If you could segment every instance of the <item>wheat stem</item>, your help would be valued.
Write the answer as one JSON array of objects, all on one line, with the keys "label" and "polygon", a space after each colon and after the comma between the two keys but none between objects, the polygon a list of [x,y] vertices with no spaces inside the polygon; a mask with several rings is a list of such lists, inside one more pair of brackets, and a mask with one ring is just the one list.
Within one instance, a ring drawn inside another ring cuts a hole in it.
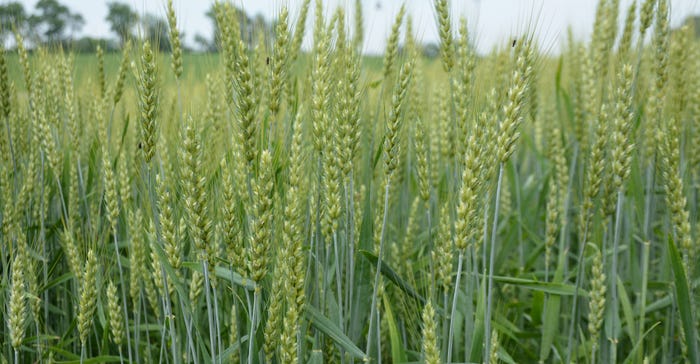
[{"label": "wheat stem", "polygon": [[[458,263],[456,275],[456,279],[454,289],[454,295],[452,301],[451,312],[449,318],[450,323],[449,324],[448,345],[447,348],[447,358],[446,362],[451,364],[452,358],[452,352],[454,333],[454,326],[456,313],[457,301],[460,284],[460,280],[462,273],[463,258],[464,254],[463,251],[460,251],[458,259]],[[445,309],[448,307],[446,305]]]},{"label": "wheat stem", "polygon": [[610,348],[611,362],[616,362],[617,354],[617,345],[618,341],[617,332],[615,328],[616,322],[618,315],[617,278],[618,260],[618,251],[621,232],[622,212],[624,197],[624,193],[621,189],[617,195],[616,214],[615,221],[611,269],[611,273],[610,280],[608,284],[611,289],[611,308],[612,312],[611,319],[612,321],[611,326],[613,327]]},{"label": "wheat stem", "polygon": [[250,323],[250,331],[248,339],[249,343],[248,350],[248,364],[253,364],[255,355],[254,351],[255,334],[257,315],[258,311],[261,292],[259,287],[257,287],[254,292],[251,320]]},{"label": "wheat stem", "polygon": [[495,258],[496,238],[498,225],[499,205],[504,169],[504,164],[502,161],[499,165],[498,179],[496,187],[494,214],[494,218],[492,227],[489,256],[488,276],[487,295],[487,302],[484,321],[485,326],[484,337],[484,344],[485,346],[484,353],[490,353],[491,329],[491,319],[493,292],[493,279]]},{"label": "wheat stem", "polygon": [[[377,327],[379,327],[379,321],[377,305],[377,299],[380,282],[380,273],[384,248],[384,238],[387,218],[388,214],[389,193],[391,173],[389,174],[387,183],[385,187],[384,196],[384,207],[380,238],[379,250],[374,280],[370,310],[369,327],[365,354],[370,355],[372,331],[374,321],[375,311],[377,316]],[[378,331],[377,334],[377,342],[379,346],[381,339]],[[380,354],[378,358],[382,358]]]},{"label": "wheat stem", "polygon": [[117,234],[114,230],[113,239],[115,254],[120,280],[121,291],[122,295],[122,307],[126,325],[127,353],[128,353],[129,361],[130,362],[132,361],[131,352],[132,354],[131,341],[131,336],[128,325],[128,315],[126,293],[126,286],[125,281],[123,277],[123,268],[122,268],[118,245]]},{"label": "wheat stem", "polygon": [[207,308],[207,314],[209,325],[209,333],[210,349],[212,358],[212,362],[216,362],[216,358],[217,348],[215,344],[215,339],[218,325],[216,326],[214,319],[214,313],[212,309],[211,296],[210,292],[213,288],[209,279],[209,274],[208,259],[203,259],[202,264],[205,286],[205,297]]},{"label": "wheat stem", "polygon": [[[641,265],[642,277],[640,299],[640,317],[638,335],[643,335],[645,328],[646,305],[647,291],[649,269],[650,241],[646,241],[642,243],[642,267]],[[645,346],[643,340],[640,345],[642,345],[637,357],[638,362],[642,362],[644,353],[643,347]]]}]

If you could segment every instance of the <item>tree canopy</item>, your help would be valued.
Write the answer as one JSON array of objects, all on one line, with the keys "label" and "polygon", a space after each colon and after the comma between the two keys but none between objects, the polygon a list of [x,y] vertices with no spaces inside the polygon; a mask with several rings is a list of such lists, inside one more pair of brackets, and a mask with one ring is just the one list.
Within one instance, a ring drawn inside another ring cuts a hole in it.
[{"label": "tree canopy", "polygon": [[48,43],[54,43],[63,42],[72,38],[72,34],[79,32],[84,24],[84,20],[81,14],[71,12],[69,8],[55,0],[39,0],[35,6],[35,13],[28,18],[28,23],[33,33],[41,41]]},{"label": "tree canopy", "polygon": [[[242,38],[251,47],[253,42],[253,34],[260,31],[264,34],[272,36],[276,25],[275,21],[267,22],[261,14],[251,17],[242,9],[234,6],[234,9]],[[200,34],[195,35],[195,41],[203,51],[214,52],[219,49],[218,38],[220,31],[218,22],[216,20],[216,5],[213,4],[209,10],[205,14],[210,21],[212,25],[213,32],[210,38]]]},{"label": "tree canopy", "polygon": [[116,34],[121,44],[124,44],[129,38],[133,37],[133,29],[139,20],[139,15],[127,4],[114,1],[108,3],[108,13],[105,19],[110,25],[111,31]]},{"label": "tree canopy", "polygon": [[4,42],[9,34],[11,34],[13,27],[18,29],[21,32],[26,25],[27,15],[21,3],[15,1],[0,5],[0,41]]},{"label": "tree canopy", "polygon": [[[134,38],[147,39],[161,51],[167,52],[171,50],[168,24],[163,16],[148,13],[140,14],[125,0],[108,0],[107,5],[107,13],[104,19],[109,25],[113,38],[101,38],[94,35],[85,35],[77,37],[85,23],[83,16],[57,0],[38,0],[33,9],[25,9],[21,1],[6,1],[0,3],[0,41],[5,42],[10,38],[14,29],[24,36],[29,47],[46,44],[67,46],[78,52],[94,51],[96,45],[100,44],[104,50],[115,49],[121,46],[128,40]],[[240,28],[240,32],[244,42],[250,45],[255,41],[253,33],[263,34],[267,37],[274,37],[275,22],[266,20],[261,14],[250,16],[243,9],[235,7],[236,20]],[[209,34],[196,34],[194,41],[202,51],[215,52],[219,49],[218,39],[219,25],[216,21],[214,5],[206,13],[212,24],[213,32]],[[184,41],[184,32],[179,34]]]}]

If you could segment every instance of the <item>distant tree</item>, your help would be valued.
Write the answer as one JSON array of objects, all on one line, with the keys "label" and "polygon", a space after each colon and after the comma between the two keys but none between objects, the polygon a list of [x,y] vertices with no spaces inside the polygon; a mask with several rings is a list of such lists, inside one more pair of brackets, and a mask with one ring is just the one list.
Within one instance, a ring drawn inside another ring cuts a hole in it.
[{"label": "distant tree", "polygon": [[20,31],[24,31],[26,26],[27,19],[27,15],[23,6],[20,2],[15,1],[0,5],[0,41],[4,42],[9,34],[11,34],[14,26]]},{"label": "distant tree", "polygon": [[274,24],[272,23],[268,24],[262,14],[258,12],[252,20],[247,23],[248,27],[248,31],[250,32],[249,36],[252,36],[253,31],[263,31],[266,35],[271,33],[269,32],[274,32]]},{"label": "distant tree", "polygon": [[[221,30],[218,23],[216,19],[216,4],[212,4],[211,8],[204,14],[211,21],[213,31],[210,42],[209,40],[206,48],[216,50],[220,45],[220,38]],[[234,6],[234,11],[237,16],[241,34],[243,34],[245,25],[244,24],[250,23],[249,19],[244,11]],[[223,3],[220,3],[220,6],[223,6]]]},{"label": "distant tree", "polygon": [[694,16],[690,16],[685,19],[684,24],[690,26],[690,27],[694,32],[695,39],[700,38],[700,16],[698,15],[692,15]]},{"label": "distant tree", "polygon": [[71,50],[80,53],[92,53],[96,52],[98,44],[103,50],[108,52],[117,51],[119,45],[115,41],[102,38],[95,38],[86,36],[74,40],[71,44]]},{"label": "distant tree", "polygon": [[437,44],[433,43],[428,43],[423,46],[423,56],[429,59],[434,59],[438,57],[440,50],[439,46]]},{"label": "distant tree", "polygon": [[210,8],[204,15],[208,18],[212,25],[213,31],[213,38],[218,37],[220,31],[219,30],[219,25],[217,21],[216,20],[216,10],[217,4],[219,5],[218,6],[224,5],[221,3],[216,3],[212,4]]},{"label": "distant tree", "polygon": [[[274,29],[277,24],[273,21],[268,23],[262,15],[258,13],[255,17],[251,17],[242,9],[236,7],[234,8],[242,40],[249,46],[253,46],[253,43],[256,38],[253,34],[259,32],[263,32],[267,36],[274,34]],[[216,20],[216,5],[213,5],[205,14],[210,20],[212,25],[213,33],[210,40],[205,42],[206,38],[202,37],[196,42],[206,49],[215,50],[220,46],[219,42],[220,30],[219,25]]]},{"label": "distant tree", "polygon": [[211,40],[209,40],[204,36],[198,34],[195,40],[203,49],[208,50],[217,50],[219,43],[220,30],[218,22],[216,20],[216,4],[212,4],[211,8],[204,14],[210,21],[212,25],[213,32],[212,33]]},{"label": "distant tree", "polygon": [[80,14],[71,12],[66,6],[61,4],[56,0],[39,0],[35,6],[36,13],[29,16],[29,24],[33,31],[39,38],[39,40],[50,43],[64,42],[72,36],[66,32],[74,33],[80,30],[84,24],[84,19]]},{"label": "distant tree", "polygon": [[108,3],[108,14],[105,20],[110,23],[110,30],[115,33],[119,39],[121,45],[123,45],[128,39],[132,37],[132,32],[139,19],[137,13],[127,4],[114,1]]},{"label": "distant tree", "polygon": [[217,51],[217,47],[216,42],[212,41],[211,41],[201,34],[196,34],[194,40],[194,41],[197,45],[199,49],[205,52],[215,52]]},{"label": "distant tree", "polygon": [[[149,40],[153,46],[157,45],[159,51],[168,52],[172,49],[171,48],[168,31],[168,24],[164,19],[152,14],[147,14],[141,19],[142,33],[143,38]],[[180,33],[181,39],[184,38],[184,34]]]}]

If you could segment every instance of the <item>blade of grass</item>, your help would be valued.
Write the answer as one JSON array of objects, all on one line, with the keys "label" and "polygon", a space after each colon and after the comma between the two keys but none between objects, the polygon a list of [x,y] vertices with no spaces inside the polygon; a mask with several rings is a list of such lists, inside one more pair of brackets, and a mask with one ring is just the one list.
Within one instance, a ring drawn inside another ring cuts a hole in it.
[{"label": "blade of grass", "polygon": [[309,360],[306,362],[309,364],[322,364],[324,363],[323,354],[321,351],[315,350],[311,352],[309,356]]},{"label": "blade of grass", "polygon": [[483,350],[484,326],[484,315],[486,296],[486,285],[485,283],[486,277],[484,276],[481,283],[479,296],[477,302],[477,306],[475,318],[473,338],[469,356],[469,361],[474,363],[481,362]]},{"label": "blade of grass", "polygon": [[[413,287],[400,277],[396,271],[389,266],[384,260],[381,263],[380,271],[383,276],[388,279],[393,283],[400,289],[409,296],[419,301],[423,305],[427,303],[427,300],[419,294],[417,292]],[[360,250],[360,252],[371,264],[376,265],[378,260],[377,256],[373,253],[365,250]]]},{"label": "blade of grass", "polygon": [[[544,362],[550,355],[554,340],[559,328],[559,324],[561,304],[561,295],[550,294],[545,303],[545,313],[542,331],[542,337],[540,349],[540,362]],[[558,283],[562,282],[563,278],[566,255],[566,250],[560,249],[558,257],[558,261],[557,268],[554,275],[553,282]]]},{"label": "blade of grass", "polygon": [[[512,277],[498,276],[494,276],[493,279],[498,282],[511,284],[536,291],[562,296],[569,296],[574,295],[575,289],[574,285],[556,282],[541,282],[527,279]],[[588,293],[584,289],[579,289],[579,296],[587,297]]]},{"label": "blade of grass", "polygon": [[635,363],[635,356],[645,354],[641,350],[643,347],[644,340],[648,335],[652,331],[661,324],[661,322],[657,322],[649,328],[637,341],[627,357],[624,362],[624,364],[631,363]]},{"label": "blade of grass", "polygon": [[351,339],[346,336],[335,323],[325,317],[315,308],[306,304],[305,309],[306,315],[312,325],[331,339],[343,348],[353,357],[365,361],[369,360],[365,353],[354,344]]},{"label": "blade of grass", "polygon": [[626,322],[626,330],[632,342],[637,342],[637,337],[635,329],[634,318],[632,307],[630,302],[629,297],[625,289],[624,284],[621,279],[617,276],[617,288],[619,297],[623,312],[623,315]]},{"label": "blade of grass", "polygon": [[390,339],[391,349],[392,358],[394,363],[405,363],[407,360],[403,346],[401,336],[399,332],[397,324],[391,307],[391,303],[386,295],[383,296],[385,315],[384,313],[384,318],[387,322],[389,327],[389,335]]},{"label": "blade of grass", "polygon": [[697,337],[694,324],[695,322],[691,304],[688,282],[686,278],[685,271],[680,255],[672,238],[669,236],[668,243],[669,256],[671,261],[671,267],[673,272],[675,293],[681,318],[681,322],[685,335],[689,361],[692,363],[700,363],[700,357],[698,354]]}]

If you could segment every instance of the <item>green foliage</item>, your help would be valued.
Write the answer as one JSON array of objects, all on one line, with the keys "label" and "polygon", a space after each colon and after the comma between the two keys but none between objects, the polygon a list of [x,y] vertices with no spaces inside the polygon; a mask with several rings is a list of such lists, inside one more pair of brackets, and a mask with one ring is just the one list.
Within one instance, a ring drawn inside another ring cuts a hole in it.
[{"label": "green foliage", "polygon": [[128,39],[134,37],[132,32],[134,27],[138,21],[138,15],[128,4],[115,1],[112,1],[107,4],[108,8],[108,13],[105,19],[110,25],[110,30],[117,35],[120,41],[120,44],[124,44]]},{"label": "green foliage", "polygon": [[21,2],[13,1],[11,2],[3,3],[0,7],[0,32],[3,42],[11,34],[13,27],[23,30],[26,24],[27,19],[27,15]]},{"label": "green foliage", "polygon": [[[655,42],[615,48],[617,1],[602,0],[593,41],[572,39],[557,59],[539,50],[529,32],[485,55],[475,54],[465,21],[455,39],[448,1],[435,2],[442,39],[433,59],[423,57],[411,33],[409,13],[392,14],[394,29],[387,57],[360,56],[362,40],[351,28],[365,24],[360,11],[323,9],[324,1],[302,4],[334,17],[316,19],[313,54],[299,53],[296,42],[307,31],[297,17],[302,9],[289,9],[289,18],[264,24],[226,2],[215,5],[217,39],[203,39],[211,53],[167,56],[168,38],[180,38],[161,19],[145,18],[144,42],[130,37],[136,18],[126,4],[110,3],[112,31],[133,46],[96,56],[39,44],[29,53],[18,35],[18,53],[3,51],[0,64],[0,200],[0,357],[11,363],[58,362],[278,363],[395,362],[497,362],[586,363],[697,362],[700,271],[697,246],[700,217],[698,150],[700,135],[700,42],[667,32],[666,1],[642,3]],[[15,3],[0,7],[3,26],[23,17]],[[42,37],[66,39],[67,30],[50,32],[49,20],[41,23]],[[40,6],[47,19],[65,11],[46,0]],[[182,24],[176,11],[169,11],[170,25]],[[366,26],[364,40],[379,33]]]},{"label": "green foliage", "polygon": [[28,17],[28,23],[34,33],[38,34],[42,40],[48,43],[54,43],[67,40],[68,33],[79,32],[84,24],[84,18],[78,13],[71,12],[69,8],[55,0],[39,0],[35,5],[35,13]]}]

